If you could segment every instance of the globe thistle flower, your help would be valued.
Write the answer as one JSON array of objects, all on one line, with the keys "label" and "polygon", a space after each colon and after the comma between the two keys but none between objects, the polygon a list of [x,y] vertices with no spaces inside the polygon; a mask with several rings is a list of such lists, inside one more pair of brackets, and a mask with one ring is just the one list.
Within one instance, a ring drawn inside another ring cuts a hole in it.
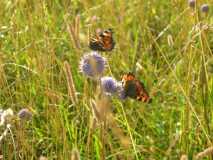
[{"label": "globe thistle flower", "polygon": [[190,8],[195,8],[196,2],[196,0],[188,0],[188,4]]},{"label": "globe thistle flower", "polygon": [[203,4],[201,7],[201,11],[204,13],[208,13],[209,9],[209,5],[207,4]]},{"label": "globe thistle flower", "polygon": [[124,88],[122,85],[122,82],[118,82],[117,84],[117,88],[118,96],[121,100],[123,100],[127,98]]},{"label": "globe thistle flower", "polygon": [[117,89],[117,82],[114,78],[110,77],[102,77],[101,80],[101,86],[104,92],[110,94],[116,93]]},{"label": "globe thistle flower", "polygon": [[119,92],[119,98],[123,100],[127,98],[126,92],[125,91],[123,87]]},{"label": "globe thistle flower", "polygon": [[85,75],[89,77],[96,77],[100,76],[103,72],[105,68],[106,62],[105,58],[100,55],[96,52],[92,52],[83,56],[80,62],[80,71]]},{"label": "globe thistle flower", "polygon": [[21,109],[18,113],[18,116],[19,118],[24,120],[28,120],[32,118],[32,113],[26,108]]}]

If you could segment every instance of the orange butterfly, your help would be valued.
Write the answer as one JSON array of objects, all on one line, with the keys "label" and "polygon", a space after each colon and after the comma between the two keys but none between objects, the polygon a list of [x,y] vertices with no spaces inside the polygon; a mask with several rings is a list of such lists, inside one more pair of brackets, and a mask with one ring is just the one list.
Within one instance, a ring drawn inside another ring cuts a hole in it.
[{"label": "orange butterfly", "polygon": [[114,40],[113,39],[113,34],[112,29],[108,29],[103,31],[102,31],[98,33],[96,33],[96,35],[94,37],[90,38],[89,46],[92,50],[99,51],[110,51],[114,48],[115,44]]},{"label": "orange butterfly", "polygon": [[136,79],[134,74],[130,73],[123,75],[122,80],[122,85],[124,89],[125,96],[128,97],[139,100],[139,101],[146,102],[150,103],[152,100],[149,95],[145,88],[144,84],[140,81]]}]

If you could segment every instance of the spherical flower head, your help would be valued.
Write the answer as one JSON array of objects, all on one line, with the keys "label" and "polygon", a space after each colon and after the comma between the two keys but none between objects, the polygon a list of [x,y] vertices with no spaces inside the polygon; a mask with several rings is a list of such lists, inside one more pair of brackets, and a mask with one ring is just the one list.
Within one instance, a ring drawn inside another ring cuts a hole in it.
[{"label": "spherical flower head", "polygon": [[114,78],[110,77],[102,77],[101,80],[101,86],[104,92],[109,94],[113,94],[116,93],[117,89],[117,82]]},{"label": "spherical flower head", "polygon": [[118,82],[117,84],[117,88],[118,96],[121,100],[123,100],[127,98],[125,90],[122,84],[122,82]]},{"label": "spherical flower head", "polygon": [[201,11],[204,13],[208,13],[209,9],[209,5],[207,4],[203,4],[201,7]]},{"label": "spherical flower head", "polygon": [[32,113],[26,108],[21,109],[18,113],[18,116],[19,118],[24,120],[28,120],[32,118]]},{"label": "spherical flower head", "polygon": [[92,52],[83,56],[80,62],[80,71],[85,75],[89,77],[98,77],[102,75],[105,68],[106,62],[105,58],[100,55],[96,52]]},{"label": "spherical flower head", "polygon": [[126,99],[127,97],[126,93],[123,87],[119,92],[119,98],[122,100]]},{"label": "spherical flower head", "polygon": [[191,8],[195,8],[196,2],[196,0],[189,0],[188,3],[189,7]]}]

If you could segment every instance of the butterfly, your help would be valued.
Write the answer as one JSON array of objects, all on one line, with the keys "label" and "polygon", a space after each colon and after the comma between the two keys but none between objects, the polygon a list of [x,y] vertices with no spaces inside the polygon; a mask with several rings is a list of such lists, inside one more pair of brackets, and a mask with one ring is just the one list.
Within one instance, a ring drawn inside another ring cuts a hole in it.
[{"label": "butterfly", "polygon": [[96,35],[90,38],[89,45],[90,49],[94,50],[95,51],[110,51],[114,48],[115,44],[114,40],[113,39],[113,33],[112,29],[109,29],[96,33]]},{"label": "butterfly", "polygon": [[144,84],[140,81],[136,79],[134,74],[130,73],[126,74],[125,73],[122,77],[122,84],[124,91],[125,97],[128,97],[139,100],[139,101],[146,102],[150,103],[152,100],[149,95],[145,88]]}]

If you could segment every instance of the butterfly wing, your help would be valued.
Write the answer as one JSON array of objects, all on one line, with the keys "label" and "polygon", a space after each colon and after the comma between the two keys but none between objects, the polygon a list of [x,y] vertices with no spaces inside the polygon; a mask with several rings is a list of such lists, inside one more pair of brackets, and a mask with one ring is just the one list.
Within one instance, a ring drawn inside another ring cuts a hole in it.
[{"label": "butterfly wing", "polygon": [[110,30],[106,30],[104,31],[99,33],[94,37],[90,39],[89,46],[92,50],[99,51],[110,51],[114,48],[115,44],[115,43],[112,36],[112,31]]},{"label": "butterfly wing", "polygon": [[122,77],[122,83],[124,88],[125,94],[125,96],[127,96],[131,98],[136,99],[143,102],[149,102],[147,103],[151,102],[151,99],[148,93],[145,88],[144,84],[135,78],[134,74],[130,73],[126,74]]},{"label": "butterfly wing", "polygon": [[102,38],[97,35],[96,36],[91,38],[89,44],[89,48],[95,51],[105,51],[103,49],[103,45],[104,45],[102,41]]},{"label": "butterfly wing", "polygon": [[144,102],[149,102],[147,103],[151,102],[151,99],[148,93],[145,88],[144,84],[138,80],[135,80],[136,89],[137,95],[137,100]]},{"label": "butterfly wing", "polygon": [[114,48],[115,44],[115,43],[112,36],[112,32],[108,30],[104,32],[103,31],[102,39],[103,45],[103,49],[106,51],[110,51]]},{"label": "butterfly wing", "polygon": [[128,80],[130,81],[126,81],[124,87],[125,96],[135,99],[137,99],[137,87],[136,89],[137,85],[136,87],[135,82],[134,80]]}]

